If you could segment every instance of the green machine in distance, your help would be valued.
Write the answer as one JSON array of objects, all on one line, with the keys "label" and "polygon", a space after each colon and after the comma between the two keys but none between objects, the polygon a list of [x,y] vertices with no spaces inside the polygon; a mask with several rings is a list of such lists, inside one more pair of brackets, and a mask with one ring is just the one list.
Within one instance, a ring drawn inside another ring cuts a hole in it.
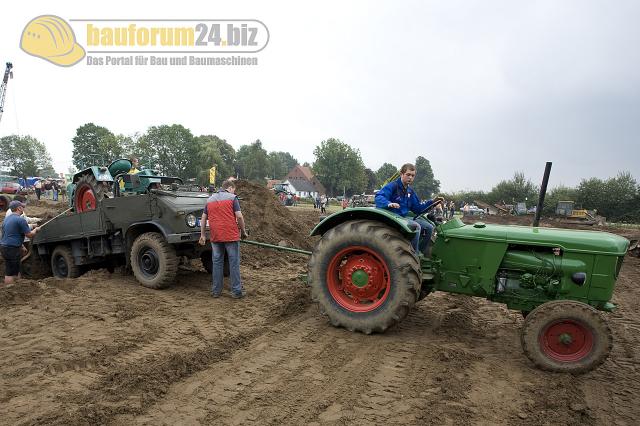
[{"label": "green machine in distance", "polygon": [[323,236],[315,248],[308,264],[312,298],[333,325],[364,333],[381,332],[405,318],[416,302],[436,291],[480,297],[505,304],[508,308],[522,312],[525,318],[520,342],[527,357],[540,368],[552,371],[578,373],[589,371],[601,364],[609,354],[612,343],[611,332],[601,312],[611,312],[616,306],[610,301],[630,241],[619,236],[603,232],[477,223],[467,225],[457,218],[445,222],[428,213],[426,217],[435,227],[431,258],[415,255],[410,242],[414,234],[406,219],[386,210],[362,207],[344,210],[329,216],[317,225],[311,234]]},{"label": "green machine in distance", "polygon": [[77,213],[96,209],[98,202],[104,197],[146,193],[152,189],[160,189],[163,185],[182,184],[182,180],[178,178],[163,176],[156,170],[144,168],[131,174],[132,162],[127,159],[117,159],[108,166],[92,166],[76,173],[73,178],[72,182],[68,187],[70,205]]}]

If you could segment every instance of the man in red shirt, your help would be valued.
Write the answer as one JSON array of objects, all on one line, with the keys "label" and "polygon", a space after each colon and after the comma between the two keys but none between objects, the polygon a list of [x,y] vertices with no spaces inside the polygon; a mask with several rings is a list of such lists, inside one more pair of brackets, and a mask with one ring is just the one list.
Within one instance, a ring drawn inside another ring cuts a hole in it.
[{"label": "man in red shirt", "polygon": [[205,230],[208,218],[209,223],[213,262],[212,272],[213,280],[211,292],[213,297],[219,297],[223,287],[223,268],[225,251],[228,257],[233,298],[241,298],[245,296],[240,277],[240,257],[239,240],[247,237],[245,224],[238,199],[235,193],[235,184],[233,180],[228,179],[223,182],[219,191],[214,193],[209,197],[201,218],[201,234],[199,242],[202,246],[206,243]]}]

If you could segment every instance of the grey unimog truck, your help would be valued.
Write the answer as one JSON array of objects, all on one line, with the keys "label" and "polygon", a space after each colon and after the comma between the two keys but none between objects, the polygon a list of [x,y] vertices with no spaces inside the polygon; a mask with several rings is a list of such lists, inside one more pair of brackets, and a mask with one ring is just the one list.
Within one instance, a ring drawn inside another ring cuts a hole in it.
[{"label": "grey unimog truck", "polygon": [[124,265],[132,270],[136,278],[143,286],[156,289],[165,288],[175,281],[180,259],[201,259],[205,269],[211,273],[212,262],[210,245],[200,246],[198,242],[200,234],[200,219],[209,194],[185,190],[180,178],[161,176],[155,171],[146,169],[130,175],[131,161],[124,159],[114,161],[109,167],[93,166],[73,175],[73,192],[70,196],[71,208],[46,224],[34,237],[32,243],[32,253],[50,264],[53,275],[62,278],[79,276],[83,271],[92,267],[105,267],[111,270],[118,265]]}]

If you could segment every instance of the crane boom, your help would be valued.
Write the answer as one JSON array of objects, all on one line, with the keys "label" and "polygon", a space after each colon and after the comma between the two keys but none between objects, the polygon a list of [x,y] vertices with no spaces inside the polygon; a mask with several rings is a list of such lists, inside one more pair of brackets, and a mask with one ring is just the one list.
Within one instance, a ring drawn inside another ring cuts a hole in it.
[{"label": "crane boom", "polygon": [[13,66],[11,62],[7,62],[5,71],[1,86],[0,87],[0,121],[4,110],[4,106],[8,80],[13,77],[13,73],[12,70]]}]

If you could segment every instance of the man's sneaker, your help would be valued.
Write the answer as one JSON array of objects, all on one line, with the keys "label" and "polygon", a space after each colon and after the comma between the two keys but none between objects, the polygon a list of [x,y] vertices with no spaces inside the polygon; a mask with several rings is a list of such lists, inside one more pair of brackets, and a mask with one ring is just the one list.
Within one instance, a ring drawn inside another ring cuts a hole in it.
[{"label": "man's sneaker", "polygon": [[245,297],[246,294],[245,291],[241,291],[240,293],[234,293],[232,294],[232,298],[236,299],[240,299]]},{"label": "man's sneaker", "polygon": [[220,296],[220,294],[218,293],[211,293],[211,296],[214,298],[219,298]]}]

